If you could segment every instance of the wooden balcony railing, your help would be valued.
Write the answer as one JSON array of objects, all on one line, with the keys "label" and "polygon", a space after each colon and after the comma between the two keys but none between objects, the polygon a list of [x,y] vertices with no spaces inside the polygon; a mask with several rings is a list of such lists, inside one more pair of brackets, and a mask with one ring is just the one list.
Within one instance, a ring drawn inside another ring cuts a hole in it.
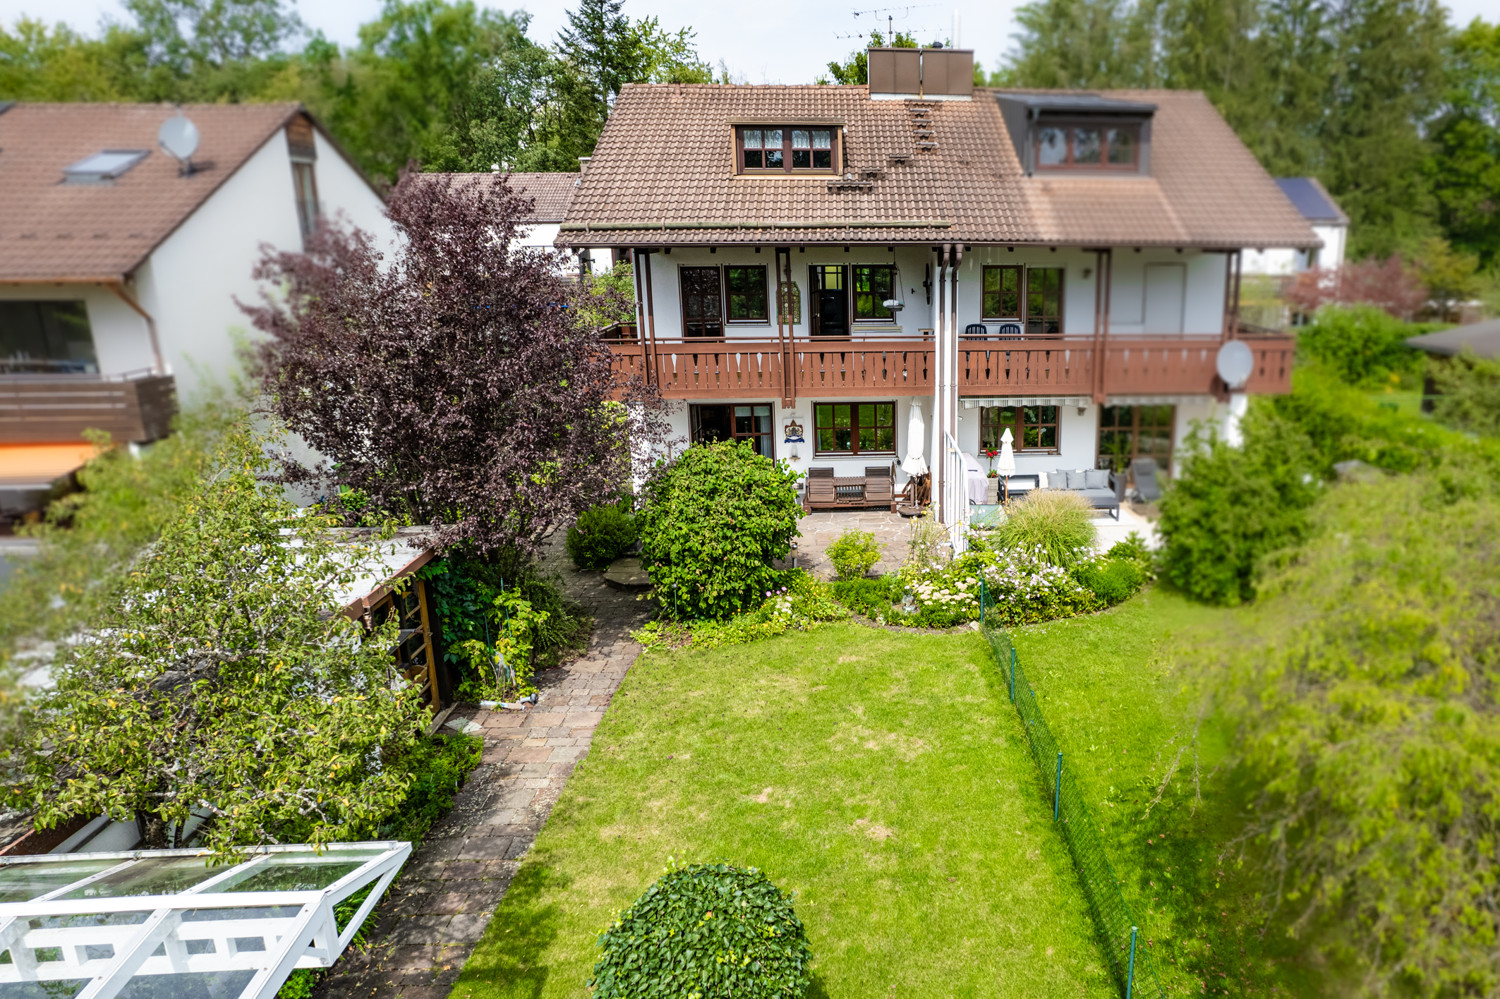
[{"label": "wooden balcony railing", "polygon": [[166,436],[176,410],[175,381],[171,375],[135,374],[112,376],[80,374],[0,374],[0,444],[37,443],[64,443],[82,440],[85,429],[106,430],[116,442],[147,442]]},{"label": "wooden balcony railing", "polygon": [[[688,399],[802,396],[825,398],[929,394],[934,388],[934,345],[930,339],[870,339],[832,341],[795,339],[785,349],[775,341],[719,341],[612,342],[616,376],[654,382],[665,399]],[[1217,336],[1114,336],[1104,344],[1102,381],[1095,367],[1101,351],[1092,336],[1044,338],[959,338],[957,356],[959,391],[964,395],[1121,395],[1212,394],[1223,390],[1216,378]],[[1256,356],[1256,366],[1246,390],[1255,393],[1289,392],[1294,342],[1290,336],[1243,337]]]}]

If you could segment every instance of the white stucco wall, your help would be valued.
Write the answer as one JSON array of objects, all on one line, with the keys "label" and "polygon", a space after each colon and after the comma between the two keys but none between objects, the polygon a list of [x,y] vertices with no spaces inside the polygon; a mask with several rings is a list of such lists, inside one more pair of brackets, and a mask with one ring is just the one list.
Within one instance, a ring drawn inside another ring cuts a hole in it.
[{"label": "white stucco wall", "polygon": [[1313,267],[1336,268],[1343,264],[1346,251],[1348,231],[1345,225],[1324,225],[1314,224],[1312,228],[1315,235],[1323,241],[1323,247],[1312,250],[1296,250],[1288,248],[1246,249],[1242,258],[1243,274],[1250,275],[1291,276]]},{"label": "white stucco wall", "polygon": [[[165,359],[177,381],[179,397],[187,401],[210,379],[222,382],[238,369],[234,336],[249,337],[250,325],[234,298],[250,303],[258,301],[258,287],[251,274],[266,242],[279,249],[300,250],[302,242],[293,187],[291,161],[285,134],[279,133],[266,143],[155,251],[134,277],[140,303],[155,317]],[[320,135],[315,174],[322,212],[375,234],[377,246],[390,247],[394,236],[377,195]]]}]

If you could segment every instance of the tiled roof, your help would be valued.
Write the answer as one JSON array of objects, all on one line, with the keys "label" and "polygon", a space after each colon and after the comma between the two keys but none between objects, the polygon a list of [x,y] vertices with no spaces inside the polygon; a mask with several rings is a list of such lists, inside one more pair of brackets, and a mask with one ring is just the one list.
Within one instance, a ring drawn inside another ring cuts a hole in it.
[{"label": "tiled roof", "polygon": [[[0,113],[0,281],[119,281],[133,270],[301,108],[296,103],[183,105],[182,112],[195,124],[201,136],[193,175],[179,176],[179,163],[157,147],[158,128],[177,108],[165,104],[17,103]],[[99,184],[63,183],[63,168],[103,150],[145,150],[149,155],[111,183]]]},{"label": "tiled roof", "polygon": [[[1314,246],[1319,240],[1201,93],[1167,91],[1102,91],[1097,96],[1155,104],[1151,177],[1025,177],[992,92],[980,90],[971,101],[870,100],[864,87],[818,86],[630,85],[621,92],[563,224],[562,241],[578,245],[764,242],[965,242],[1206,246]],[[733,173],[732,123],[818,121],[840,122],[845,128],[845,170],[854,174],[855,183],[830,186],[828,177],[742,177]],[[919,151],[911,109],[915,103],[927,107],[934,151]]]},{"label": "tiled roof", "polygon": [[505,178],[510,188],[518,194],[535,200],[530,219],[539,223],[557,223],[564,219],[578,186],[580,174],[576,172],[532,173],[477,173],[433,173],[419,175],[424,178],[448,179],[458,183],[479,183],[492,184],[501,177]]}]

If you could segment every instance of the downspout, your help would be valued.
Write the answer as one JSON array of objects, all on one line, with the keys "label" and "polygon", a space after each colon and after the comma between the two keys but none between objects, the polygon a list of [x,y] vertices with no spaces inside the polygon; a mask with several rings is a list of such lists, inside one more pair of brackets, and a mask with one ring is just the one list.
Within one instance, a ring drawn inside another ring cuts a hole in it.
[{"label": "downspout", "polygon": [[946,246],[938,246],[936,250],[936,260],[934,277],[938,292],[933,301],[933,320],[934,356],[932,372],[934,383],[933,410],[929,472],[931,477],[931,497],[939,522],[943,520],[943,494],[945,451],[942,414],[944,397],[942,372],[945,364],[944,336],[946,283],[944,269],[946,265]]},{"label": "downspout", "polygon": [[110,282],[103,285],[117,296],[122,301],[145,320],[153,354],[155,373],[159,375],[170,374],[163,357],[155,320],[126,290],[123,282]]},{"label": "downspout", "polygon": [[[958,443],[958,400],[959,396],[958,369],[959,342],[958,289],[960,267],[962,256],[962,244],[954,244],[950,251],[950,288],[949,357],[947,396],[947,408],[948,433],[956,444]],[[957,483],[950,483],[950,488],[959,493],[956,499],[958,506],[951,515],[962,520],[961,511],[967,511],[966,483],[962,479]]]},{"label": "downspout", "polygon": [[642,374],[648,386],[652,383],[649,352],[646,345],[647,331],[646,309],[641,261],[641,256],[637,250],[631,248],[631,261],[635,286],[635,294],[638,319],[636,330],[636,339],[642,348]]},{"label": "downspout", "polygon": [[1239,334],[1239,321],[1241,290],[1242,264],[1242,250],[1233,250],[1234,263],[1234,278],[1232,314],[1230,336],[1237,338]]},{"label": "downspout", "polygon": [[654,303],[652,273],[652,267],[650,261],[650,250],[641,252],[644,262],[644,281],[646,293],[646,312],[650,335],[648,365],[652,372],[652,378],[660,391],[660,380],[659,359],[656,352],[657,343],[654,322]]},{"label": "downspout", "polygon": [[[1112,270],[1113,252],[1112,248],[1107,248],[1104,252],[1104,281],[1102,337],[1101,350],[1102,356],[1100,360],[1101,366],[1108,353],[1110,338],[1112,287]],[[1107,402],[1108,392],[1108,385],[1101,375],[1101,404]]]}]

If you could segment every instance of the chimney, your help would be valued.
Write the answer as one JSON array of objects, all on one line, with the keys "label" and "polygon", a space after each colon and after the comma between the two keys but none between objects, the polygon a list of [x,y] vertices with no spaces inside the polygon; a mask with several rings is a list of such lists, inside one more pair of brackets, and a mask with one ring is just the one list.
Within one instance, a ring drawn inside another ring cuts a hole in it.
[{"label": "chimney", "polygon": [[587,173],[591,159],[591,156],[578,156],[580,179]]},{"label": "chimney", "polygon": [[868,69],[868,92],[871,99],[890,99],[965,100],[973,98],[973,51],[947,48],[872,48],[867,51]]}]

